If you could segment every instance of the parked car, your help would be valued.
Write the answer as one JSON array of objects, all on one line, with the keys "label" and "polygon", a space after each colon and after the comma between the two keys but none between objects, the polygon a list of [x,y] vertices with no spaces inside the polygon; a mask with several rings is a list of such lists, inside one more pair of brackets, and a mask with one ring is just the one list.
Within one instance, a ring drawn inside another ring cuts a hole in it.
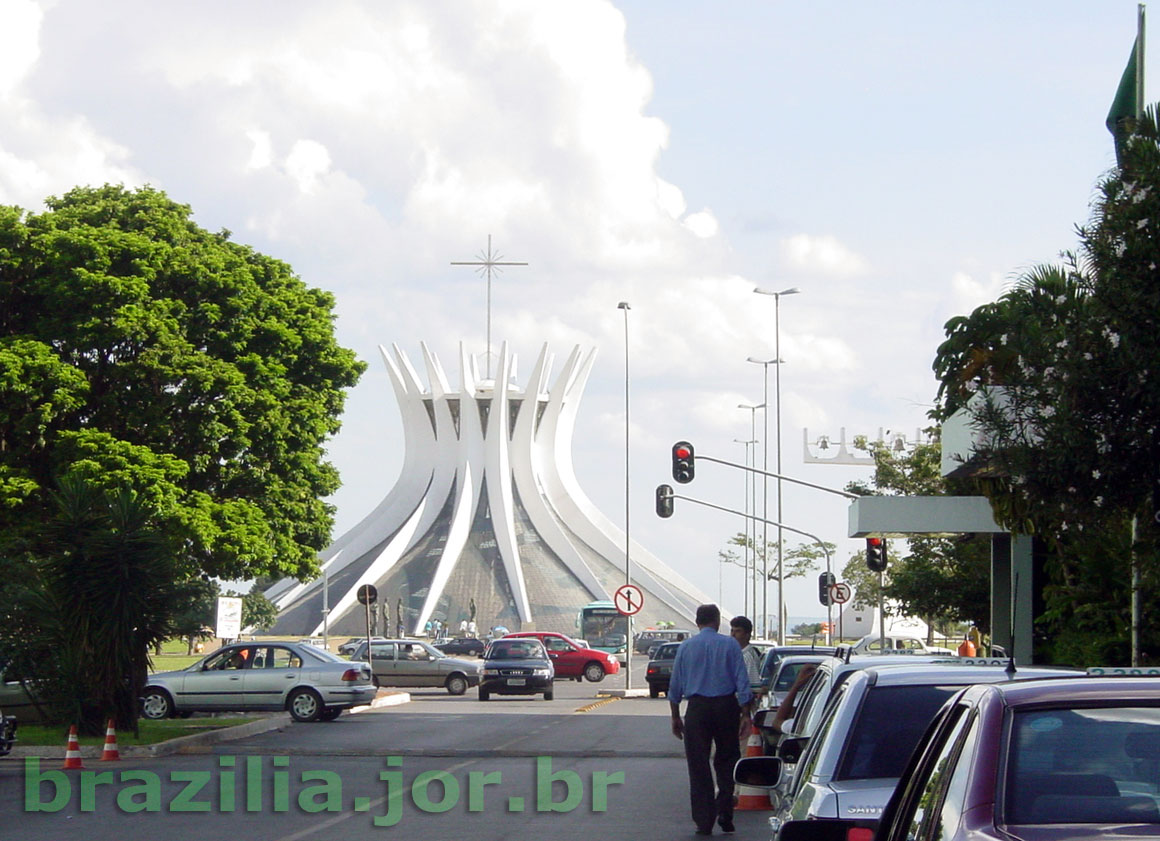
[{"label": "parked car", "polygon": [[433,646],[448,655],[462,655],[481,656],[486,647],[486,642],[475,638],[465,637],[461,638],[451,639],[441,643],[436,642]]},{"label": "parked car", "polygon": [[[1012,675],[1005,667],[962,665],[945,662],[908,665],[871,666],[851,674],[830,698],[820,723],[797,764],[789,792],[775,818],[783,824],[793,821],[812,821],[821,817],[856,821],[858,827],[871,826],[878,819],[920,738],[945,701],[963,686],[1008,681]],[[1075,675],[1075,670],[1024,668],[1015,673],[1025,678]]]},{"label": "parked car", "polygon": [[338,717],[343,710],[369,702],[376,694],[369,666],[351,663],[325,650],[295,642],[249,643],[228,645],[208,655],[186,669],[152,674],[142,694],[142,716],[156,720],[198,711],[287,710],[296,721],[329,721]]},{"label": "parked car", "polygon": [[0,707],[8,717],[25,724],[43,721],[47,712],[47,708],[39,696],[33,696],[33,685],[26,681],[22,682],[10,672],[6,664],[0,662]]},{"label": "parked car", "polygon": [[795,654],[782,657],[771,679],[762,685],[764,690],[759,703],[759,708],[777,710],[804,667],[811,664],[819,664],[826,659],[826,655],[819,653],[815,654]]},{"label": "parked car", "polygon": [[483,656],[483,679],[479,686],[479,701],[488,701],[491,694],[509,695],[513,694],[526,695],[543,694],[545,701],[553,700],[553,687],[554,667],[543,644],[536,638],[516,638],[506,636],[490,642]]},{"label": "parked car", "polygon": [[668,642],[679,642],[689,638],[697,632],[693,630],[683,629],[646,629],[636,636],[633,648],[635,653],[644,654],[650,654],[651,649],[658,644]]},{"label": "parked car", "polygon": [[[886,634],[886,648],[895,652],[907,652],[919,654],[957,655],[957,652],[945,647],[928,645],[922,640],[917,637],[905,635],[896,635]],[[877,634],[871,634],[861,638],[850,647],[853,654],[872,654],[882,652],[882,637]]]},{"label": "parked car", "polygon": [[837,647],[833,646],[799,645],[784,645],[780,646],[772,645],[764,652],[761,664],[761,671],[762,683],[767,684],[771,680],[778,664],[782,657],[791,655],[820,654],[833,657],[837,652]]},{"label": "parked car", "polygon": [[[1016,838],[1068,841],[1078,838],[1158,838],[1160,831],[1160,669],[1153,676],[1131,677],[1086,676],[971,686],[945,703],[916,747],[877,826],[874,841],[938,838],[947,841],[1007,841]],[[780,841],[847,841],[849,822],[820,820],[784,825]]]},{"label": "parked car", "polygon": [[[373,641],[370,646],[369,658],[374,682],[378,686],[405,687],[444,687],[451,695],[464,695],[468,688],[479,685],[482,669],[479,661],[450,657],[423,640],[407,639]],[[352,656],[351,661],[366,661],[368,657],[367,645],[364,641]]]},{"label": "parked car", "polygon": [[[366,641],[366,637],[360,637],[356,638],[352,638],[338,646],[338,653],[342,655],[349,656],[353,655],[360,645]],[[386,637],[377,636],[373,637],[373,641],[386,641]]]},{"label": "parked car", "polygon": [[543,644],[554,667],[555,677],[572,679],[579,681],[586,679],[591,682],[601,682],[606,674],[616,674],[621,666],[615,655],[605,652],[585,647],[563,634],[552,632],[517,632],[508,634],[503,638],[536,638]]},{"label": "parked car", "polygon": [[646,681],[649,687],[650,698],[657,698],[661,692],[668,694],[671,673],[677,650],[681,643],[677,642],[668,642],[660,645],[655,649],[646,669]]}]

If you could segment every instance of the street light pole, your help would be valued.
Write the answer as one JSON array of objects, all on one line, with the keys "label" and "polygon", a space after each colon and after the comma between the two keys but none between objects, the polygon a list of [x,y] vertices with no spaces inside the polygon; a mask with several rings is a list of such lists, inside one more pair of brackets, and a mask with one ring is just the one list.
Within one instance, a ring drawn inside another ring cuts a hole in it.
[{"label": "street light pole", "polygon": [[[617,305],[624,313],[625,347],[625,585],[631,584],[630,569],[630,520],[629,443],[630,421],[629,380],[629,346],[628,313],[631,308],[628,302],[622,301]],[[631,690],[631,656],[633,648],[633,617],[629,614],[626,647],[625,687],[626,693]]]},{"label": "street light pole", "polygon": [[[757,562],[756,548],[756,520],[752,522],[753,534],[753,547],[752,552],[753,566],[751,571],[747,560],[750,555],[749,542],[749,532],[750,520],[746,524],[746,562],[743,593],[743,612],[756,616]],[[753,466],[756,467],[756,440],[755,414],[758,409],[764,409],[768,404],[764,402],[756,405],[738,404],[738,408],[749,410],[751,414],[751,431],[750,442],[753,446]],[[750,473],[748,480],[750,484],[750,497],[753,501],[753,506],[756,510],[756,477]],[[746,466],[749,465],[749,447],[747,446]],[[751,610],[748,595],[751,591],[753,600]]]},{"label": "street light pole", "polygon": [[[777,499],[777,523],[783,522],[781,476],[782,471],[781,454],[780,371],[780,330],[779,319],[780,297],[784,295],[796,294],[800,292],[798,288],[793,287],[780,291],[773,291],[755,287],[754,293],[772,295],[775,301],[775,348],[774,359],[778,364],[775,380],[776,449],[777,463],[776,472],[779,476],[776,483]],[[777,641],[779,645],[784,645],[786,620],[785,613],[782,526],[778,525],[778,542],[777,579],[778,603],[777,608],[778,618]],[[765,451],[768,455],[768,434],[767,432]]]}]

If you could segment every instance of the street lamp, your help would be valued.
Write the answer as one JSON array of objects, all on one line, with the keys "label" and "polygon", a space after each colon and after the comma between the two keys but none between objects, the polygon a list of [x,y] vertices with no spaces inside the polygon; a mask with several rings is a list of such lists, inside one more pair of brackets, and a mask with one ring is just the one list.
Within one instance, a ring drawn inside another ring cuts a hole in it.
[{"label": "street lamp", "polygon": [[[625,346],[625,516],[625,585],[631,584],[630,571],[630,524],[629,443],[630,422],[629,381],[629,346],[628,313],[631,308],[628,302],[622,300],[617,306],[624,312]],[[631,655],[633,643],[632,633],[633,617],[629,614],[626,647],[625,685],[626,695],[631,689]]]},{"label": "street lamp", "polygon": [[[747,561],[743,592],[743,611],[756,616],[756,598],[757,576],[756,553],[756,522],[753,522],[753,532],[754,560],[752,572],[752,583],[750,583],[750,572]],[[751,411],[751,441],[756,442],[755,415],[757,410],[766,408],[767,402],[755,405],[738,404],[738,408]],[[750,485],[752,489],[751,494],[754,509],[756,509],[756,491],[755,476],[749,472]],[[752,590],[753,595],[753,607],[751,612],[746,594]],[[747,518],[746,539],[746,550],[748,554],[749,530],[749,525],[752,521]],[[756,465],[756,449],[754,449],[754,468]],[[749,462],[747,457],[746,465],[748,468]]]},{"label": "street lamp", "polygon": [[[781,476],[782,472],[781,455],[780,372],[781,357],[780,351],[779,309],[781,296],[795,294],[801,292],[796,286],[779,291],[768,290],[758,287],[753,291],[758,294],[773,295],[775,302],[775,346],[774,361],[778,362],[775,377],[775,394],[777,473],[777,522],[782,523],[782,503]],[[778,626],[777,641],[779,645],[783,645],[785,636],[785,607],[784,594],[782,528],[778,526],[778,561],[777,565],[778,593]],[[768,411],[766,416],[766,441],[768,442]],[[764,449],[768,454],[768,443]],[[764,495],[767,499],[767,488]]]},{"label": "street lamp", "polygon": [[[762,547],[763,572],[762,581],[762,626],[765,636],[768,636],[768,601],[767,594],[769,574],[768,563],[768,543],[767,539],[768,523],[763,522]],[[771,364],[780,364],[785,361],[776,358],[767,360],[751,356],[746,359],[751,363],[763,365],[765,406],[768,406],[768,369]],[[768,410],[763,413],[764,425],[763,470],[768,472],[769,435]],[[768,477],[763,475],[763,520],[767,520]],[[784,644],[783,640],[778,636],[779,644]],[[779,572],[779,583],[781,577]],[[781,611],[779,606],[779,617]]]},{"label": "street lamp", "polygon": [[[744,485],[745,513],[743,518],[744,526],[745,542],[743,546],[743,554],[745,574],[743,578],[743,609],[748,610],[747,601],[749,566],[749,530],[751,522],[750,511],[750,492],[753,481],[752,476],[747,469],[743,476]],[[735,443],[745,444],[745,467],[750,467],[750,448],[756,445],[757,439],[733,439]],[[719,567],[719,603],[724,600],[721,592],[720,573]]]}]

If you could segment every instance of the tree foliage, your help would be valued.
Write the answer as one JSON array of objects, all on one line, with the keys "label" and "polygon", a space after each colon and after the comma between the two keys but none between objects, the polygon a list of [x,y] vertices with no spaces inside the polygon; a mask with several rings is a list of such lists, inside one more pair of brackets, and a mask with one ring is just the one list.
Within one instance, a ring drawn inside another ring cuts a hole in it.
[{"label": "tree foliage", "polygon": [[[1101,180],[1090,221],[1079,229],[1079,250],[1056,265],[1040,266],[1025,274],[995,302],[951,321],[933,366],[940,380],[938,418],[967,407],[980,436],[975,484],[991,501],[998,521],[1014,532],[1034,535],[1048,546],[1045,626],[1057,660],[1111,662],[1126,651],[1130,618],[1127,599],[1129,559],[1136,558],[1146,591],[1155,593],[1160,585],[1160,565],[1155,518],[1160,500],[1160,392],[1155,381],[1160,365],[1160,149],[1156,107],[1150,107],[1122,151],[1120,166]],[[1155,621],[1146,621],[1145,652],[1160,645]]]},{"label": "tree foliage", "polygon": [[185,570],[234,580],[264,573],[304,577],[316,570],[316,552],[328,542],[333,512],[322,500],[338,488],[337,472],[324,459],[324,442],[338,430],[345,389],[353,385],[365,366],[334,341],[332,296],[304,284],[286,264],[196,226],[189,210],[155,189],[79,188],[47,201],[48,210],[39,214],[0,206],[0,532],[9,537],[38,530],[55,515],[49,494],[56,480],[84,479],[102,489],[124,488],[158,511],[162,528],[181,539],[175,548]]},{"label": "tree foliage", "polygon": [[[49,498],[56,510],[34,541],[29,542],[19,581],[8,581],[4,589],[7,620],[0,632],[0,648],[13,659],[16,674],[35,679],[35,687],[60,720],[78,724],[82,732],[94,735],[104,732],[106,718],[114,718],[121,728],[135,728],[139,696],[148,672],[150,648],[174,633],[173,619],[186,595],[175,582],[174,545],[155,522],[155,509],[131,491],[106,492],[83,480],[67,478]],[[11,559],[5,566],[15,573]]]}]

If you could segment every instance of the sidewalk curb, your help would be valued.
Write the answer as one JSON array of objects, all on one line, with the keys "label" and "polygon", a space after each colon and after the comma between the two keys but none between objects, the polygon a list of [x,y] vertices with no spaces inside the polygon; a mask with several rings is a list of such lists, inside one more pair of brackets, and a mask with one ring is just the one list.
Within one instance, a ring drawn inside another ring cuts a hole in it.
[{"label": "sidewalk curb", "polygon": [[[198,748],[249,737],[276,730],[281,730],[292,724],[288,712],[270,714],[265,718],[230,727],[224,727],[200,733],[193,733],[150,745],[128,746],[118,749],[121,759],[146,758],[168,756]],[[410,693],[381,689],[370,704],[351,708],[347,714],[355,714],[382,707],[400,705],[411,701]],[[0,758],[0,764],[6,760],[34,757],[49,761],[61,758],[61,749],[47,746],[22,746],[18,743],[7,756]],[[103,745],[87,745],[80,747],[82,758],[98,760],[103,751]]]}]

